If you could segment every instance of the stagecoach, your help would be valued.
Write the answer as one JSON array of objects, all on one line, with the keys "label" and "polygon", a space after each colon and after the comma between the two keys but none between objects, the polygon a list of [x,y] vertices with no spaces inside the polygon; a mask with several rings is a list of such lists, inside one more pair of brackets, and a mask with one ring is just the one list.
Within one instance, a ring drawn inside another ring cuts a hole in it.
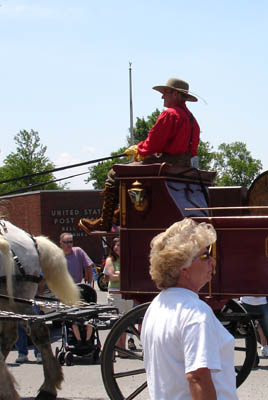
[{"label": "stagecoach", "polygon": [[[121,252],[120,256],[121,270],[121,292],[124,298],[135,300],[139,305],[119,319],[113,306],[91,305],[82,309],[73,308],[60,310],[60,305],[56,312],[41,316],[30,316],[14,314],[1,315],[1,319],[14,320],[27,320],[30,326],[36,322],[58,319],[94,318],[110,330],[104,344],[101,359],[101,367],[103,382],[111,400],[148,400],[147,386],[142,353],[142,348],[139,343],[142,320],[148,306],[158,291],[149,275],[149,253],[151,239],[175,222],[189,216],[198,222],[207,222],[213,224],[217,232],[217,240],[213,247],[213,256],[216,261],[211,282],[204,287],[200,293],[201,298],[211,306],[217,316],[236,339],[236,354],[235,365],[237,386],[241,385],[247,377],[256,361],[257,341],[256,337],[255,320],[261,318],[261,314],[248,314],[238,301],[240,296],[268,296],[268,227],[267,200],[268,176],[266,172],[261,175],[254,181],[249,189],[238,187],[212,187],[215,173],[192,168],[176,169],[166,163],[146,165],[114,165],[120,189],[120,232]],[[123,332],[133,336],[136,344],[136,350],[119,349],[116,344]],[[112,237],[119,233],[93,232],[90,235]],[[126,360],[116,356],[117,351],[129,358]],[[31,300],[16,299],[27,304],[32,304]]]},{"label": "stagecoach", "polygon": [[[265,195],[268,181],[266,172],[254,181],[249,190],[242,187],[213,187],[214,173],[190,168],[177,171],[168,164],[136,165],[135,166],[119,165],[114,166],[120,186],[120,193],[121,293],[125,299],[134,299],[139,305],[120,319],[112,328],[104,344],[101,369],[104,384],[109,397],[114,400],[147,399],[146,390],[146,378],[143,364],[141,347],[135,351],[119,349],[115,344],[124,331],[132,335],[139,344],[140,328],[147,307],[158,291],[149,275],[149,260],[150,242],[155,235],[163,231],[173,223],[187,217],[192,217],[195,221],[212,223],[217,232],[217,241],[213,246],[213,256],[216,261],[211,282],[204,287],[200,294],[201,298],[209,304],[227,329],[232,333],[236,340],[236,349],[235,365],[237,386],[241,385],[247,377],[256,362],[257,341],[254,323],[261,315],[248,314],[240,304],[238,300],[240,296],[268,296],[268,220]],[[124,351],[131,368],[126,368],[126,361],[115,358],[116,350]],[[97,235],[101,233],[91,233]]]}]

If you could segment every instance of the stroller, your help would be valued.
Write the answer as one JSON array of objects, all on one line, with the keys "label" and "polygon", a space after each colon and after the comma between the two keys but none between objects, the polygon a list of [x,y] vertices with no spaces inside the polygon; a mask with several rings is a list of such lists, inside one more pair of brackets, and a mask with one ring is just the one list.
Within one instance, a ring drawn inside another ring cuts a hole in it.
[{"label": "stroller", "polygon": [[[87,322],[79,320],[77,321],[62,321],[62,343],[60,348],[58,347],[56,348],[55,353],[56,358],[61,365],[66,364],[68,366],[72,365],[74,360],[74,356],[88,358],[92,363],[96,363],[99,359],[101,348],[101,344],[98,331],[97,326],[94,326],[94,321],[90,322],[91,327],[92,325],[92,333],[90,339],[86,342],[86,328]],[[97,293],[90,285],[86,284],[78,284],[81,293],[81,297],[85,302],[90,303],[97,303]],[[74,322],[78,327],[80,332],[82,343],[78,345],[78,343],[73,332],[72,325]]]}]

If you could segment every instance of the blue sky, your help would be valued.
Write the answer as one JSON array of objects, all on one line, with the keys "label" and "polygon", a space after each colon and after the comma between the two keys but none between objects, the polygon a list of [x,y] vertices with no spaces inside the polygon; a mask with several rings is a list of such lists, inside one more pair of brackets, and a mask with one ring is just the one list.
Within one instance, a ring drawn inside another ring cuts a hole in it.
[{"label": "blue sky", "polygon": [[[171,76],[179,77],[189,82],[190,90],[206,100],[188,104],[201,126],[202,140],[209,141],[215,150],[221,142],[243,141],[254,158],[262,160],[264,170],[268,170],[267,151],[267,132],[268,122],[267,99],[267,64],[268,2],[264,0],[160,0],[104,0],[100,2],[88,0],[0,0],[0,51],[1,55],[0,118],[1,145],[0,164],[9,153],[15,150],[14,135],[24,129],[38,131],[43,145],[48,146],[47,155],[58,167],[106,156],[125,145],[129,127],[129,60],[132,64],[134,124],[137,117],[148,116],[157,108],[162,109],[161,95],[150,88],[155,85],[164,84]],[[81,177],[70,180],[70,189],[89,189]],[[57,177],[87,171],[84,167],[57,173]]]}]

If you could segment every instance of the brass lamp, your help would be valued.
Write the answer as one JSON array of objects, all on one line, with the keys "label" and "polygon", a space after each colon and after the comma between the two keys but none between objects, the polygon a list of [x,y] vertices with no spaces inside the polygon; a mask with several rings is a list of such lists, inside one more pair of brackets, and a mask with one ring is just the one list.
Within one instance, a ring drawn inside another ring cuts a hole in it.
[{"label": "brass lamp", "polygon": [[131,201],[134,206],[136,210],[140,212],[145,211],[148,206],[148,201],[145,188],[143,188],[141,182],[140,182],[136,180],[132,185],[132,186],[128,191]]}]

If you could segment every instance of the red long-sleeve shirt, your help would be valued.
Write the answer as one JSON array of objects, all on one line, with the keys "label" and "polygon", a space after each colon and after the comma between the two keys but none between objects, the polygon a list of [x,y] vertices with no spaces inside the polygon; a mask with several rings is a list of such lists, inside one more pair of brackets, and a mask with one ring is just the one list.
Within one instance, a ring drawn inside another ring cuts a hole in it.
[{"label": "red long-sleeve shirt", "polygon": [[175,107],[171,107],[162,112],[159,116],[155,124],[149,132],[146,140],[142,141],[138,143],[138,151],[140,155],[147,156],[156,153],[182,154],[190,151],[192,157],[197,155],[197,150],[199,142],[200,129],[198,124],[194,117],[193,123],[192,144],[190,147],[191,128],[190,117],[190,112],[184,103],[182,105]]}]

